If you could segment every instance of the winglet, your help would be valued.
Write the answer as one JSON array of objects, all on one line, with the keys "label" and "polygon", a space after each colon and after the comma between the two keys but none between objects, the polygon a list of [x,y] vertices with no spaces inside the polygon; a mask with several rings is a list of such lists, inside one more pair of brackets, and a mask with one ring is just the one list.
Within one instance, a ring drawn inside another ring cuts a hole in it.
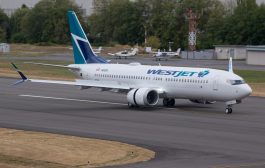
[{"label": "winglet", "polygon": [[233,72],[233,68],[232,57],[230,57],[229,61],[228,72],[234,73]]},{"label": "winglet", "polygon": [[18,68],[14,63],[11,63],[12,65],[20,76],[21,78],[21,80],[20,80],[13,84],[13,85],[17,85],[22,83],[28,80],[28,79]]}]

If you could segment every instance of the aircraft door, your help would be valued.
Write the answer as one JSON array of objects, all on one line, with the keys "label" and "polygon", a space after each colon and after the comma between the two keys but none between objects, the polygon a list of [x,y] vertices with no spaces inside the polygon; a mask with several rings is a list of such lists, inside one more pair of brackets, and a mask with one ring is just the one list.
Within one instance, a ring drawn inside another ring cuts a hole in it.
[{"label": "aircraft door", "polygon": [[213,89],[214,91],[218,91],[219,87],[219,77],[218,76],[214,78],[213,83]]}]

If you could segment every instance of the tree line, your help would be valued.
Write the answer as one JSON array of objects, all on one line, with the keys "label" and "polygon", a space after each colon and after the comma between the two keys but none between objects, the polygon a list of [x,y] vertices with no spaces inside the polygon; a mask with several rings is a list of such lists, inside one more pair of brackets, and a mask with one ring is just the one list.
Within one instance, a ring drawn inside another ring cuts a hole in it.
[{"label": "tree line", "polygon": [[74,10],[77,14],[80,19],[81,25],[82,23],[86,29],[85,19],[82,17],[82,9],[76,5],[73,1],[69,0],[41,0],[31,9],[24,5],[13,13],[11,17],[7,17],[1,9],[0,12],[0,41],[5,41],[15,43],[28,43],[51,44],[65,44],[70,42],[69,34],[68,23],[66,14],[68,10]]},{"label": "tree line", "polygon": [[265,45],[265,4],[257,5],[255,0],[231,0],[224,3],[218,0],[165,0],[161,1],[157,0],[97,0],[97,7],[92,15],[87,18],[82,17],[82,9],[71,0],[42,0],[31,9],[28,9],[25,5],[18,9],[11,17],[7,17],[0,9],[0,41],[5,41],[17,43],[49,43],[62,44],[69,43],[69,33],[66,12],[69,10],[74,10],[78,13],[81,23],[84,27],[92,43],[104,45],[107,44],[125,44],[136,45],[134,44],[144,45],[147,36],[147,43],[157,48],[167,48],[169,42],[173,42],[173,49],[180,48],[187,48],[188,42],[188,27],[187,10],[191,8],[198,17],[197,24],[197,49],[203,49],[212,48],[214,44],[253,45]]}]

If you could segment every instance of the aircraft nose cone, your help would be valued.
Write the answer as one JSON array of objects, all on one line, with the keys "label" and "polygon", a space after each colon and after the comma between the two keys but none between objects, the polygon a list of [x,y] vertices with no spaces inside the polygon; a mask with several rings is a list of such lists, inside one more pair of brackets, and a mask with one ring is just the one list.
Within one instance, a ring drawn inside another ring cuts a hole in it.
[{"label": "aircraft nose cone", "polygon": [[245,97],[249,96],[252,92],[252,90],[250,86],[249,85],[245,85],[243,91]]}]

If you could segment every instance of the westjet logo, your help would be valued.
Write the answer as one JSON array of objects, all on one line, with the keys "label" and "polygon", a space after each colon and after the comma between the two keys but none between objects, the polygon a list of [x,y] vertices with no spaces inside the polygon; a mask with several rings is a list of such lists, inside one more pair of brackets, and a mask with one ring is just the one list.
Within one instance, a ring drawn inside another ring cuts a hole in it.
[{"label": "westjet logo", "polygon": [[162,75],[170,75],[174,77],[186,76],[187,78],[187,76],[191,77],[197,75],[197,77],[201,77],[200,78],[205,76],[209,74],[210,72],[209,70],[201,71],[201,72],[185,71],[176,71],[164,70],[158,69],[160,70],[150,69],[147,72],[147,74]]}]

